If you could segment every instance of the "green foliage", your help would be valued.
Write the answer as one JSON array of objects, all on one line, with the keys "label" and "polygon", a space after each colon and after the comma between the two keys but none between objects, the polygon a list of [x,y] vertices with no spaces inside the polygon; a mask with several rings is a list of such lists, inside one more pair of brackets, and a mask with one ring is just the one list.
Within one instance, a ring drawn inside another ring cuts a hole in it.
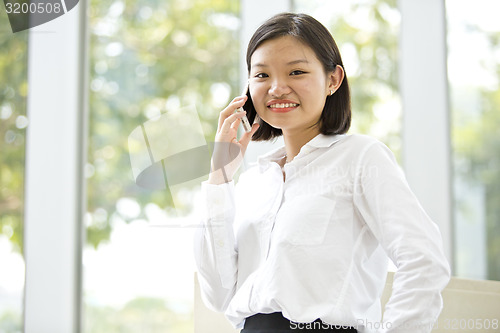
[{"label": "green foliage", "polygon": [[[497,81],[496,88],[483,86],[478,82],[470,89],[477,94],[477,101],[474,102],[472,111],[470,103],[463,103],[458,99],[452,101],[452,110],[453,128],[452,135],[455,178],[474,188],[480,187],[484,192],[484,206],[477,208],[484,213],[486,228],[485,233],[486,237],[487,261],[487,280],[500,280],[500,220],[500,137],[497,132],[500,127],[500,92]],[[468,30],[479,33],[486,37],[488,49],[493,53],[500,49],[500,31],[483,31],[479,26],[469,25]],[[495,74],[498,80],[500,76],[500,60],[493,55],[477,55],[475,61],[482,58],[482,64],[486,70]],[[457,200],[455,209],[471,223],[476,223],[477,216],[468,214],[470,209],[467,197],[461,200]],[[488,62],[483,59],[493,58],[493,62]]]},{"label": "green foliage", "polygon": [[[367,30],[364,25],[349,20],[350,14],[339,18],[330,29],[339,43],[349,43],[354,45],[359,64],[358,72],[347,72],[350,82],[353,104],[353,112],[358,121],[360,131],[367,133],[375,120],[373,112],[374,105],[382,100],[380,90],[385,89],[397,94],[399,90],[398,83],[398,42],[399,26],[387,18],[386,11],[398,12],[396,1],[377,0],[370,3],[353,3],[351,10],[352,15],[361,10],[366,10],[368,14],[367,20],[372,24]],[[400,136],[399,128],[389,134]]]},{"label": "green foliage", "polygon": [[[481,208],[485,211],[487,250],[488,256],[487,260],[488,274],[487,279],[494,280],[500,280],[500,233],[500,137],[497,132],[500,127],[500,91],[481,90],[480,95],[480,107],[481,113],[476,120],[459,122],[454,128],[453,136],[455,159],[455,175],[469,184],[478,184],[484,188],[485,196],[485,205]],[[500,63],[497,63],[497,69],[500,75]],[[466,209],[459,202],[459,209]],[[462,112],[459,105],[456,113]],[[500,47],[500,43],[495,46]]]},{"label": "green foliage", "polygon": [[[152,202],[166,209],[173,206],[169,191],[144,190],[135,185],[132,175],[128,152],[127,139],[133,129],[147,121],[152,114],[166,113],[169,106],[196,105],[208,141],[213,140],[216,128],[216,120],[220,111],[212,99],[211,85],[221,82],[229,84],[231,97],[238,95],[238,66],[239,52],[238,35],[238,2],[224,1],[197,1],[173,0],[164,2],[150,1],[130,1],[109,3],[97,1],[91,2],[90,19],[91,40],[90,45],[91,90],[90,99],[90,126],[88,160],[88,215],[87,242],[95,247],[109,238],[113,218],[118,217],[130,222],[130,217],[120,215],[115,206],[117,201],[124,197],[133,198],[141,205],[141,213],[133,218],[145,218],[144,205]],[[97,210],[101,216],[105,210],[107,218],[104,224],[96,215]]]},{"label": "green foliage", "polygon": [[24,192],[25,130],[25,125],[22,120],[26,118],[27,74],[27,42],[28,32],[12,33],[7,15],[3,12],[0,16],[0,62],[0,233],[6,236],[12,243],[16,251],[22,252]]}]

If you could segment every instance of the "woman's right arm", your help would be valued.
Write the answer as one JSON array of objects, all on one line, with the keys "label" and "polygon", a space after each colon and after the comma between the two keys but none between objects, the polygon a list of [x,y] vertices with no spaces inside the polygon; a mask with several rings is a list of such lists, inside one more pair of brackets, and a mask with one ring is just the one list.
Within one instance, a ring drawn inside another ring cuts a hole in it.
[{"label": "woman's right arm", "polygon": [[244,153],[253,133],[257,130],[258,125],[254,124],[251,131],[242,135],[238,142],[237,137],[237,130],[244,112],[234,112],[237,108],[243,106],[247,97],[243,96],[234,99],[220,114],[212,159],[212,169],[208,181],[202,183],[202,203],[201,211],[202,217],[200,227],[195,233],[194,240],[194,251],[202,297],[206,305],[216,311],[224,311],[235,292],[237,276],[237,252],[233,226],[235,213],[234,186],[233,176],[239,167]]}]

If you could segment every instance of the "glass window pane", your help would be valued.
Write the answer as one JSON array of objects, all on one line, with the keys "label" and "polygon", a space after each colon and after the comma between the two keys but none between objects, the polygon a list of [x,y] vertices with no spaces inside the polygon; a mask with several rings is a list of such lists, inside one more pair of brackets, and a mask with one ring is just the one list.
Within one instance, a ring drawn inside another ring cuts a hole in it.
[{"label": "glass window pane", "polygon": [[400,150],[401,142],[400,136],[402,108],[399,95],[397,65],[398,61],[398,41],[400,21],[400,14],[395,0],[334,1],[306,0],[294,0],[294,11],[310,14],[324,24],[332,34],[336,41],[341,52],[347,76],[350,84],[352,99],[353,122],[350,132],[372,135],[385,143],[398,155]]},{"label": "glass window pane", "polygon": [[500,137],[497,132],[500,127],[500,91],[499,87],[500,67],[500,22],[498,18],[500,3],[495,0],[481,0],[473,3],[463,0],[446,1],[448,28],[448,66],[451,106],[454,185],[454,220],[455,268],[456,275],[470,278],[500,280],[500,171]]},{"label": "glass window pane", "polygon": [[0,137],[0,332],[21,332],[23,325],[23,300],[25,273],[25,267],[23,255],[23,224],[25,145],[25,137],[28,121],[26,114],[28,35],[27,31],[12,33],[7,15],[3,13],[0,17]]},{"label": "glass window pane", "polygon": [[[168,177],[166,190],[162,173],[157,174],[160,178],[149,179],[158,189],[141,188],[134,182],[135,168],[144,166],[144,161],[134,155],[146,154],[146,167],[158,150],[189,145],[196,149],[197,143],[213,140],[220,110],[239,92],[239,1],[198,1],[174,0],[159,2],[138,1],[134,2],[115,1],[110,3],[95,0],[90,3],[90,114],[88,162],[86,168],[88,195],[88,210],[86,215],[87,241],[84,251],[84,332],[193,332],[193,310],[194,266],[192,248],[192,228],[181,227],[188,225],[196,190],[188,187],[173,190],[174,181]],[[192,166],[191,162],[173,171],[182,174]],[[163,121],[177,115],[176,121]]]}]

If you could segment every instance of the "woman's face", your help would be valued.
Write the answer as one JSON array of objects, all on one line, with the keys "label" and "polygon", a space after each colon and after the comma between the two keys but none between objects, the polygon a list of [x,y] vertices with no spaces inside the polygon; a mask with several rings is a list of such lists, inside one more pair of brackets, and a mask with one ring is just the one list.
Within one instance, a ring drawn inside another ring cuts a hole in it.
[{"label": "woman's face", "polygon": [[[305,129],[316,123],[320,118],[326,99],[334,85],[334,72],[326,73],[323,66],[310,47],[291,36],[286,36],[264,42],[255,50],[251,57],[249,88],[253,103],[260,118],[272,126],[283,130],[284,135],[300,133]],[[319,132],[318,124],[313,130]]]}]

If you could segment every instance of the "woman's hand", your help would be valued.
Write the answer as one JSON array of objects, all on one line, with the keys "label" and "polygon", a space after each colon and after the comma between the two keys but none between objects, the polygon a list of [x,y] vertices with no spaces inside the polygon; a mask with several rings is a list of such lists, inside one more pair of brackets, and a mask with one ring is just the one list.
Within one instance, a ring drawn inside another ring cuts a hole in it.
[{"label": "woman's hand", "polygon": [[235,98],[220,114],[217,131],[215,138],[214,152],[212,157],[211,172],[209,176],[208,182],[212,184],[220,184],[230,182],[240,165],[249,142],[252,136],[259,127],[258,123],[254,123],[250,132],[244,132],[238,141],[237,139],[237,130],[243,116],[246,115],[246,112],[235,112],[236,109],[244,105],[248,97],[246,95]]}]

